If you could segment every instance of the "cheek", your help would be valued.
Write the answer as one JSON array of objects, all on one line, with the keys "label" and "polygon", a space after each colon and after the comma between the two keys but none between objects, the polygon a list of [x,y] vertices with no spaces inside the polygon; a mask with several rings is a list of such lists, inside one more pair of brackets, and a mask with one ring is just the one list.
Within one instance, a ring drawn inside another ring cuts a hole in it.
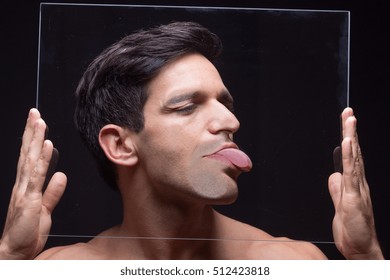
[{"label": "cheek", "polygon": [[191,153],[192,149],[190,144],[186,137],[183,136],[179,129],[174,129],[148,129],[144,131],[138,145],[138,151],[140,162],[149,173],[163,173],[160,175],[172,176],[172,173],[182,172],[189,167],[192,155]]},{"label": "cheek", "polygon": [[184,125],[180,123],[171,122],[167,124],[160,120],[157,125],[149,126],[150,127],[145,126],[144,130],[141,135],[139,145],[140,151],[143,151],[150,156],[155,156],[159,157],[161,155],[170,160],[175,161],[181,159],[185,159],[189,160],[191,158],[191,154],[194,153],[197,145],[196,130],[192,127]]}]

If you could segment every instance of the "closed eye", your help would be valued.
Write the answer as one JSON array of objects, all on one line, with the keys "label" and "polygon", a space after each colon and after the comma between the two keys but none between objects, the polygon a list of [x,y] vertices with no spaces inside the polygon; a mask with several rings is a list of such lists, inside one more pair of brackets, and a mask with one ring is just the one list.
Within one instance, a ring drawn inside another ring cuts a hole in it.
[{"label": "closed eye", "polygon": [[197,106],[196,104],[192,103],[191,104],[185,105],[185,106],[173,109],[173,111],[177,112],[179,114],[184,115],[188,115],[192,113],[196,110]]}]

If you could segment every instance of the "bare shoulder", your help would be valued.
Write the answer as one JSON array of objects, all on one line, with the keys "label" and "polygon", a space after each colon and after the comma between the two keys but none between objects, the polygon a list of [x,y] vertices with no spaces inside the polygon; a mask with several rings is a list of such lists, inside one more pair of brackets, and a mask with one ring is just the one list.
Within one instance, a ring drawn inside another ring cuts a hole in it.
[{"label": "bare shoulder", "polygon": [[36,259],[39,260],[93,260],[104,259],[104,255],[93,246],[87,243],[77,243],[72,245],[64,246],[54,247],[47,250],[38,255]]},{"label": "bare shoulder", "polygon": [[113,227],[101,233],[94,238],[85,243],[81,242],[70,245],[64,246],[54,247],[47,250],[38,255],[36,259],[41,260],[106,260],[116,258],[109,252],[115,252],[115,250],[111,250],[115,244],[112,243],[112,239],[108,238],[100,238],[106,236],[111,236],[115,235],[117,227]]},{"label": "bare shoulder", "polygon": [[260,259],[279,260],[288,259],[305,260],[326,259],[326,257],[320,249],[310,242],[293,240],[285,237],[275,237],[262,230],[255,227],[221,215],[218,219],[220,220],[220,236],[228,236],[228,239],[233,240],[229,245],[225,242],[220,244],[227,244],[226,248],[221,248],[221,250],[225,255],[225,257],[232,259]]},{"label": "bare shoulder", "polygon": [[273,237],[268,240],[257,242],[252,244],[250,250],[249,250],[251,257],[258,259],[281,260],[323,260],[327,258],[319,248],[310,242],[304,241],[293,240],[285,237]]}]

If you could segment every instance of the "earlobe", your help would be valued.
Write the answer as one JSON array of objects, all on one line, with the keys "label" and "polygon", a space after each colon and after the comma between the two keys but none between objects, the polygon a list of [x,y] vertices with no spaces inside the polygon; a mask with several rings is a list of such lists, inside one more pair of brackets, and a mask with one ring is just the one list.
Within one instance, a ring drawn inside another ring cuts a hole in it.
[{"label": "earlobe", "polygon": [[99,136],[99,143],[105,154],[108,159],[115,164],[120,165],[127,166],[131,166],[135,165],[138,161],[138,156],[132,138],[132,134],[129,130],[113,124],[105,125],[100,131]]}]

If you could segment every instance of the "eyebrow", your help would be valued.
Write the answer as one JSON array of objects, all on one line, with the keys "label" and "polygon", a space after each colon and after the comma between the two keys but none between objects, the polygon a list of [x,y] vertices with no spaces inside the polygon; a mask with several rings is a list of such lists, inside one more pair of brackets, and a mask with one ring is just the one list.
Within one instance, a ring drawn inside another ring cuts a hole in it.
[{"label": "eyebrow", "polygon": [[[191,100],[198,98],[202,94],[199,92],[194,92],[192,93],[187,93],[174,96],[166,101],[164,105],[167,106],[172,106],[180,103],[184,101]],[[217,98],[220,102],[233,104],[233,98],[229,91],[226,88],[219,93]]]},{"label": "eyebrow", "polygon": [[200,93],[198,92],[192,92],[194,93],[190,93],[182,94],[174,96],[166,101],[164,105],[167,106],[171,106],[175,105],[184,101],[191,100],[196,98],[199,97]]}]

